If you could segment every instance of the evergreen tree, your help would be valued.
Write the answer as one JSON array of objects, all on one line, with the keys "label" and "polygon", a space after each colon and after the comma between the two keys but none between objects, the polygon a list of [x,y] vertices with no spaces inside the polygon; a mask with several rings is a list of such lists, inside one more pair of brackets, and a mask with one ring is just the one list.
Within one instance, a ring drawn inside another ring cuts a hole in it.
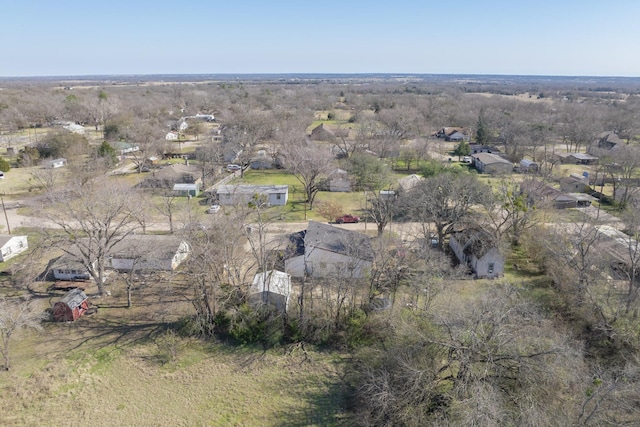
[{"label": "evergreen tree", "polygon": [[489,130],[488,125],[484,116],[484,112],[485,111],[481,110],[478,120],[476,129],[476,133],[475,137],[477,143],[483,145],[487,143],[489,139]]},{"label": "evergreen tree", "polygon": [[117,162],[117,155],[115,149],[106,141],[104,141],[99,147],[97,152],[99,157],[106,158],[110,160],[112,164],[116,164]]},{"label": "evergreen tree", "polygon": [[11,168],[9,162],[3,158],[0,158],[0,171],[4,172],[8,172]]},{"label": "evergreen tree", "polygon": [[468,142],[463,140],[456,147],[453,153],[458,156],[458,161],[460,161],[461,157],[470,155],[471,153],[471,148]]}]

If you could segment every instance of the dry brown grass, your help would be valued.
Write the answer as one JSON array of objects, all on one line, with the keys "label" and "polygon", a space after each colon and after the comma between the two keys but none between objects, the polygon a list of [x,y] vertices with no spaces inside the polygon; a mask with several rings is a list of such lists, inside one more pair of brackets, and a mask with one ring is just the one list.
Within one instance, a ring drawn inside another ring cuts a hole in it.
[{"label": "dry brown grass", "polygon": [[[200,426],[337,425],[342,423],[344,413],[341,405],[344,393],[338,373],[341,368],[340,357],[310,350],[307,359],[300,350],[288,352],[283,348],[266,351],[178,337],[173,344],[176,358],[165,359],[159,339],[164,336],[167,324],[190,312],[190,305],[183,297],[188,290],[181,285],[157,280],[148,280],[134,291],[134,308],[128,310],[122,285],[112,285],[112,297],[90,299],[100,307],[96,314],[84,317],[74,323],[46,323],[46,333],[17,336],[13,348],[14,370],[0,373],[0,426],[80,425],[87,423],[98,426],[128,425],[145,426]],[[44,283],[33,288],[44,309],[51,306],[63,293],[46,294]],[[94,295],[96,287],[88,287],[87,294]]]}]

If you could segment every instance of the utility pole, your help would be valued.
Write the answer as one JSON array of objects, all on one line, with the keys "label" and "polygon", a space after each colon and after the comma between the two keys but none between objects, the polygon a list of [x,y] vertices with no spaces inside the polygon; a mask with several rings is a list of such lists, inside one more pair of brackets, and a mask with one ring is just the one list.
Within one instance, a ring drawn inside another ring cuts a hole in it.
[{"label": "utility pole", "polygon": [[8,234],[11,234],[11,231],[9,222],[8,218],[4,201],[2,196],[0,196],[0,200],[2,205],[2,207],[4,214],[7,226]]}]

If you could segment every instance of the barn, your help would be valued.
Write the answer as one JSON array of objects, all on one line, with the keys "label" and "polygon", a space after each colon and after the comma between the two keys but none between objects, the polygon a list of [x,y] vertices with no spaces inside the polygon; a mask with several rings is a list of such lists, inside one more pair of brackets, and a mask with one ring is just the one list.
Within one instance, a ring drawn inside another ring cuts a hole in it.
[{"label": "barn", "polygon": [[59,301],[54,304],[53,311],[53,320],[58,322],[69,321],[74,321],[83,315],[88,309],[88,302],[86,294],[80,289],[77,288],[70,291]]}]

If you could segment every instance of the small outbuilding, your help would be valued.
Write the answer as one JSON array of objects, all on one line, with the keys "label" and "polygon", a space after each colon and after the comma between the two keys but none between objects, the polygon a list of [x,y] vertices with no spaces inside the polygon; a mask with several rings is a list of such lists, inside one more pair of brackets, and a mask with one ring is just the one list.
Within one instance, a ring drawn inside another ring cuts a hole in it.
[{"label": "small outbuilding", "polygon": [[192,197],[197,197],[200,191],[200,185],[197,183],[176,183],[173,187],[173,191],[178,195],[187,197],[191,196]]},{"label": "small outbuilding", "polygon": [[274,270],[270,270],[255,275],[250,289],[249,298],[250,303],[254,305],[267,304],[273,306],[277,311],[286,312],[288,308],[289,299],[292,292],[291,276],[284,272]]},{"label": "small outbuilding", "polygon": [[70,291],[59,301],[54,304],[53,311],[53,320],[59,322],[70,321],[74,321],[85,314],[88,309],[88,299],[85,293],[80,289],[75,288]]},{"label": "small outbuilding", "polygon": [[527,159],[522,159],[520,162],[520,171],[523,173],[529,173],[534,174],[538,173],[539,169],[539,165],[535,162],[533,160]]},{"label": "small outbuilding", "polygon": [[49,160],[44,164],[45,168],[52,169],[63,167],[67,165],[67,159],[63,158],[57,158],[59,159],[55,159]]}]

